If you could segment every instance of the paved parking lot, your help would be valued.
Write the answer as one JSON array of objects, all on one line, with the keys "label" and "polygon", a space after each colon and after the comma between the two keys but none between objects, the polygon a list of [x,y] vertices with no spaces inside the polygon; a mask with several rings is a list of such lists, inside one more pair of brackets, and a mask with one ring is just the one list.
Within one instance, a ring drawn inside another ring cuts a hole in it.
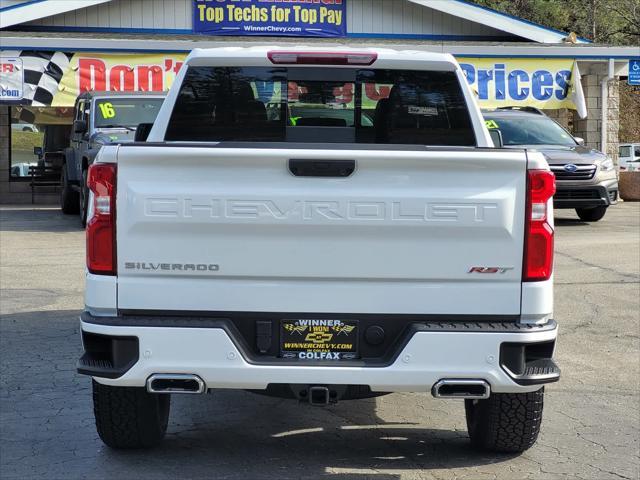
[{"label": "paved parking lot", "polygon": [[462,401],[435,400],[428,394],[394,394],[376,399],[347,402],[323,409],[241,392],[226,391],[206,396],[174,397],[167,439],[159,448],[148,451],[118,452],[110,450],[99,441],[93,423],[89,379],[75,374],[75,363],[81,351],[77,316],[82,308],[84,237],[76,218],[65,217],[55,209],[0,208],[0,313],[0,478],[5,479],[152,478],[316,478],[321,476],[357,479],[537,478],[638,479],[640,474],[640,204],[625,203],[611,209],[603,221],[591,225],[578,221],[572,211],[557,211],[556,316],[561,328],[557,357],[564,374],[560,383],[548,387],[542,433],[537,446],[520,456],[474,454],[468,447]]}]

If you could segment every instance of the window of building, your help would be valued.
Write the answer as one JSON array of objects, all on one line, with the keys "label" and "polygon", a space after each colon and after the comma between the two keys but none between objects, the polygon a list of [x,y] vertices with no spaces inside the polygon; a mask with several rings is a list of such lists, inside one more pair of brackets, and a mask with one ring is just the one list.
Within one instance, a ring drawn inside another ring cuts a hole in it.
[{"label": "window of building", "polygon": [[9,177],[10,181],[28,181],[31,176],[30,167],[41,166],[56,166],[62,163],[64,149],[69,146],[69,138],[73,116],[73,108],[33,107],[11,107],[10,148]]}]

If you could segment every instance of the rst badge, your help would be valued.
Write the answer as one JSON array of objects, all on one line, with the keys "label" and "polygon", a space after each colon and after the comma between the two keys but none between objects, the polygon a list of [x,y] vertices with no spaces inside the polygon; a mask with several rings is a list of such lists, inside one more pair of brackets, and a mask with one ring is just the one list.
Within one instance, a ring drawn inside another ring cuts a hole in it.
[{"label": "rst badge", "polygon": [[18,101],[23,98],[24,82],[24,72],[22,59],[18,57],[0,57],[0,101]]},{"label": "rst badge", "polygon": [[514,267],[494,267],[474,266],[469,269],[467,273],[472,274],[472,273],[487,274],[504,274],[509,271],[514,270]]}]

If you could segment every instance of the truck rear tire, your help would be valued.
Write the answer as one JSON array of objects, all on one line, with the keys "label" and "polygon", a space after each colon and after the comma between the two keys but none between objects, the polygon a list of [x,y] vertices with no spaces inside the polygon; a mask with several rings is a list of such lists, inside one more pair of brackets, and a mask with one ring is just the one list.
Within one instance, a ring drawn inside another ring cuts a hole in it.
[{"label": "truck rear tire", "polygon": [[160,443],[166,432],[170,408],[170,394],[149,394],[144,387],[119,387],[103,385],[93,381],[93,399],[95,420],[98,433],[103,442],[109,447],[119,449],[132,449],[152,447]]},{"label": "truck rear tire", "polygon": [[537,439],[540,429],[542,417],[544,392],[544,388],[530,393],[492,393],[487,400],[465,400],[467,426],[472,446],[480,450],[507,453],[521,453],[533,446]]},{"label": "truck rear tire", "polygon": [[62,168],[61,179],[60,206],[62,212],[65,214],[79,214],[79,197],[78,192],[74,191],[69,184],[66,171],[66,165]]},{"label": "truck rear tire", "polygon": [[584,221],[593,222],[598,221],[603,218],[605,214],[608,207],[606,206],[599,206],[601,207],[589,208],[577,208],[576,212],[580,219]]}]

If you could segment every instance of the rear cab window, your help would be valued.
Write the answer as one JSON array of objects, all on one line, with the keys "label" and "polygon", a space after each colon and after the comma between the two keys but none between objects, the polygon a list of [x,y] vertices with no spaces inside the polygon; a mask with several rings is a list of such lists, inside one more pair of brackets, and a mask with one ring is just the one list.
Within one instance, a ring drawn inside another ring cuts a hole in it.
[{"label": "rear cab window", "polygon": [[358,69],[275,67],[219,67],[191,66],[186,73],[167,127],[165,141],[237,142],[351,143],[393,145],[476,146],[476,139],[468,109],[456,72],[452,71],[417,71],[364,68]]},{"label": "rear cab window", "polygon": [[137,98],[116,97],[112,98],[104,98],[96,99],[94,105],[94,128],[111,128],[115,126],[137,127],[139,123],[153,123],[163,103],[164,98]]}]

